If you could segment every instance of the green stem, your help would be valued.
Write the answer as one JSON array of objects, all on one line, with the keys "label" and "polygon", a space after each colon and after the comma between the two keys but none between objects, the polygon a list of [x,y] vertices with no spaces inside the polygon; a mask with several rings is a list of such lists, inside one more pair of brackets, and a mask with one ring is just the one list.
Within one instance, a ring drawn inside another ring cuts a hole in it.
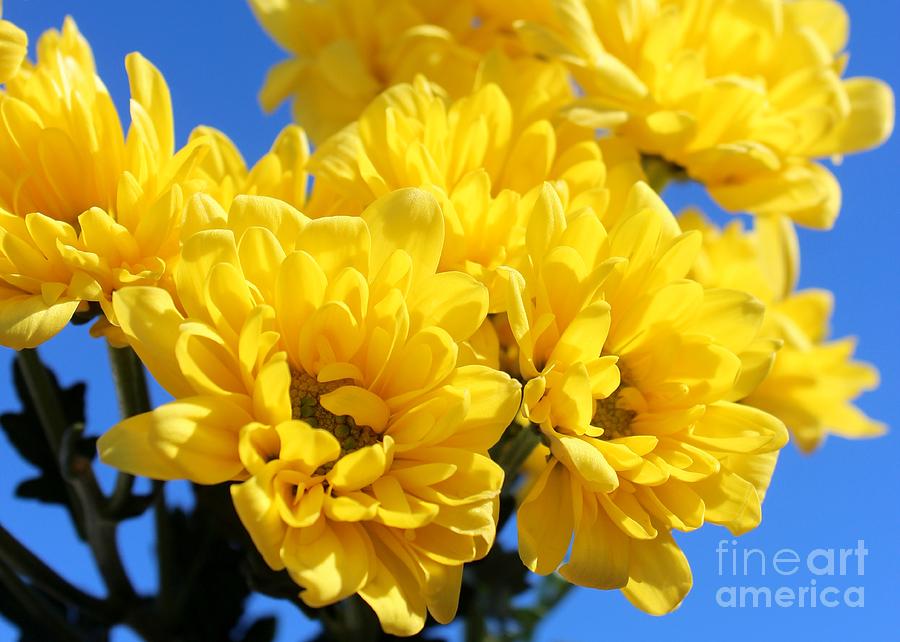
[{"label": "green stem", "polygon": [[163,627],[167,626],[174,615],[174,607],[176,603],[176,582],[178,575],[178,569],[176,565],[175,551],[177,544],[175,540],[170,517],[166,503],[164,483],[160,481],[153,481],[154,497],[154,517],[157,539],[157,554],[159,578],[159,585],[157,603],[158,612],[162,615]]},{"label": "green stem", "polygon": [[[120,412],[123,419],[149,411],[151,407],[144,368],[137,356],[130,347],[116,348],[110,345],[108,351],[119,402]],[[121,472],[117,476],[115,487],[106,507],[108,514],[117,515],[132,496],[134,476]]]},{"label": "green stem", "polygon": [[108,352],[118,397],[121,414],[123,418],[134,416],[149,411],[151,408],[144,367],[133,350],[129,347],[119,348],[108,346]]},{"label": "green stem", "polygon": [[22,614],[27,616],[35,626],[51,634],[50,639],[62,642],[82,642],[81,638],[74,633],[72,629],[64,619],[23,581],[5,561],[0,561],[0,583],[6,586],[9,595],[18,603],[22,610]]},{"label": "green stem", "polygon": [[648,183],[660,196],[671,181],[682,181],[687,179],[687,174],[683,168],[659,156],[644,155],[642,158],[642,164]]},{"label": "green stem", "polygon": [[56,573],[4,528],[0,524],[0,562],[5,563],[16,572],[26,577],[36,586],[63,603],[71,604],[101,622],[115,622],[115,615],[105,602],[85,593]]},{"label": "green stem", "polygon": [[540,434],[537,426],[532,424],[522,428],[505,443],[501,447],[494,457],[495,462],[503,468],[505,475],[502,492],[507,492],[515,480],[520,469],[534,449],[540,442]]},{"label": "green stem", "polygon": [[[115,603],[124,604],[134,599],[136,595],[120,558],[116,538],[116,523],[104,517],[104,498],[90,465],[80,465],[74,470],[60,462],[64,478],[73,490],[81,510],[85,535],[105,583],[109,594],[109,599]],[[65,417],[55,387],[36,350],[23,350],[17,354],[26,384],[51,448],[58,460],[64,437],[70,428]]]},{"label": "green stem", "polygon": [[63,437],[68,427],[68,422],[56,397],[56,391],[51,379],[38,354],[36,349],[26,349],[17,353],[17,359],[25,382],[33,401],[44,432],[53,452],[58,454],[61,448]]}]

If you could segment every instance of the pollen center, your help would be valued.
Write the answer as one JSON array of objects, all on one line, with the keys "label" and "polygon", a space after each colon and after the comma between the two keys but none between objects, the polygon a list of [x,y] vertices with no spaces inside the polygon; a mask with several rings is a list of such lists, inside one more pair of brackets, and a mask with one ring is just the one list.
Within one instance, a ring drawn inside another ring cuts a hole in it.
[{"label": "pollen center", "polygon": [[591,424],[603,428],[604,432],[600,438],[606,440],[629,436],[633,434],[631,423],[637,412],[621,407],[618,402],[619,388],[606,398],[596,400],[595,410]]},{"label": "pollen center", "polygon": [[[291,368],[290,396],[293,419],[303,421],[312,427],[327,431],[337,439],[341,448],[340,458],[363,447],[369,446],[381,441],[381,435],[369,426],[357,424],[350,415],[336,415],[324,408],[320,403],[321,397],[343,386],[353,384],[353,379],[342,379],[326,382],[320,382],[305,372]],[[321,467],[317,473],[324,474],[336,463],[331,462]]]}]

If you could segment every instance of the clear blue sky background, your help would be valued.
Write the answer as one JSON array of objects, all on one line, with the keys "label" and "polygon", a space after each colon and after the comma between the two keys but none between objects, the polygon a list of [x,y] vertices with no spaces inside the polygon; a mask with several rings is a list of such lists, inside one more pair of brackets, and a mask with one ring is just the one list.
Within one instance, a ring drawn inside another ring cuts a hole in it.
[{"label": "clear blue sky background", "polygon": [[[801,286],[830,287],[837,296],[834,336],[859,335],[859,356],[881,367],[882,387],[861,399],[863,409],[895,428],[885,439],[853,442],[833,438],[813,457],[800,456],[793,446],[786,447],[765,505],[763,526],[737,541],[739,549],[759,547],[770,557],[780,548],[792,548],[804,555],[817,548],[854,547],[861,538],[869,551],[863,577],[817,578],[804,568],[792,577],[779,577],[770,566],[765,577],[753,568],[750,577],[733,579],[718,574],[716,548],[720,539],[731,540],[726,530],[711,526],[679,538],[694,568],[694,587],[683,606],[672,615],[656,619],[634,610],[618,592],[575,591],[542,625],[539,640],[590,641],[600,639],[717,639],[744,640],[890,638],[898,629],[900,562],[898,494],[900,487],[898,452],[900,353],[896,324],[900,314],[897,289],[897,194],[900,142],[897,137],[877,151],[848,159],[835,170],[844,190],[844,209],[832,233],[801,232],[803,263]],[[42,30],[60,25],[65,14],[73,15],[92,44],[102,77],[124,113],[128,92],[123,60],[127,52],[139,50],[161,68],[172,90],[179,142],[198,124],[210,124],[227,132],[251,161],[263,154],[289,116],[285,108],[273,116],[262,115],[255,98],[265,70],[282,55],[257,26],[247,6],[239,0],[124,2],[120,0],[5,0],[4,16],[26,29],[34,41]],[[99,594],[103,588],[86,548],[78,543],[63,510],[13,499],[14,487],[29,472],[0,436],[0,521],[70,579]],[[900,48],[895,28],[900,21],[900,1],[846,0],[852,19],[850,75],[875,75],[900,88]],[[85,379],[89,382],[89,428],[97,434],[118,418],[102,342],[89,340],[84,328],[69,328],[41,350],[66,384]],[[864,585],[864,608],[722,608],[716,605],[716,591],[726,585],[807,587],[816,578],[818,587]],[[128,521],[120,534],[126,562],[138,588],[151,591],[156,581],[148,519]],[[253,598],[253,612],[282,614],[278,641],[298,640],[313,629],[296,611],[264,598]],[[9,374],[13,352],[0,348],[0,412],[17,409]],[[666,194],[673,210],[696,200],[707,203],[696,190],[681,190]],[[14,638],[14,630],[0,619],[0,642]],[[169,495],[182,502],[189,492],[177,488]],[[135,639],[123,629],[115,637],[121,641]],[[112,482],[111,470],[100,472],[105,484]]]}]

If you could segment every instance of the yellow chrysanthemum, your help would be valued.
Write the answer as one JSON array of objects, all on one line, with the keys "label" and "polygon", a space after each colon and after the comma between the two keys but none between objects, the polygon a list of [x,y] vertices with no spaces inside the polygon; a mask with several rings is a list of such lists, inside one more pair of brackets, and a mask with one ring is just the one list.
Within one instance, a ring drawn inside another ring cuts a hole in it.
[{"label": "yellow chrysanthemum", "polygon": [[[436,273],[444,229],[436,200],[420,190],[400,190],[376,202],[360,217],[331,217],[312,221],[283,202],[260,197],[237,197],[227,216],[228,229],[202,231],[188,239],[174,277],[184,314],[160,288],[130,288],[117,293],[113,301],[123,329],[141,358],[176,400],[149,413],[124,421],[99,439],[101,459],[126,471],[162,479],[187,478],[204,485],[232,481],[232,495],[239,516],[270,567],[287,571],[302,588],[301,598],[312,607],[325,606],[357,593],[373,607],[386,631],[407,636],[422,629],[427,611],[443,623],[454,617],[464,563],[484,556],[494,540],[497,500],[504,473],[486,454],[519,408],[519,385],[505,374],[482,366],[457,367],[458,343],[476,331],[487,313],[487,291],[475,279],[457,272]],[[194,202],[199,209],[216,209],[209,197],[196,196]]]},{"label": "yellow chrysanthemum", "polygon": [[[11,22],[0,19],[0,83],[5,83],[15,75],[27,53],[28,38],[26,33]],[[2,0],[0,0],[0,18],[2,18],[3,10]]]},{"label": "yellow chrysanthemum", "polygon": [[761,519],[760,504],[779,450],[788,437],[781,421],[757,409],[734,403],[744,385],[758,381],[767,371],[768,362],[755,363],[737,356],[753,345],[764,312],[761,303],[749,295],[735,290],[707,289],[685,278],[701,246],[697,232],[682,233],[663,203],[645,184],[639,182],[631,192],[621,220],[607,231],[595,213],[587,209],[566,216],[554,190],[546,186],[528,224],[526,271],[509,271],[509,323],[519,348],[519,369],[525,382],[523,413],[537,425],[550,454],[518,510],[520,556],[528,567],[541,575],[558,570],[569,582],[595,588],[620,588],[635,605],[653,614],[667,613],[679,604],[692,585],[689,564],[671,536],[671,530],[692,530],[707,522],[725,525],[737,535],[756,526]]},{"label": "yellow chrysanthemum", "polygon": [[295,120],[308,129],[317,143],[354,120],[377,95],[393,85],[411,81],[420,73],[439,85],[453,97],[462,97],[471,91],[483,57],[490,51],[499,50],[516,56],[523,53],[512,30],[512,19],[526,16],[537,17],[544,2],[534,2],[524,13],[517,11],[512,14],[498,3],[488,2],[423,0],[249,0],[260,23],[276,42],[293,56],[270,70],[260,96],[264,108],[271,111],[291,96]]},{"label": "yellow chrysanthemum", "polygon": [[[452,102],[421,76],[414,83],[395,86],[377,98],[356,122],[326,141],[315,153],[309,165],[316,178],[309,209],[312,215],[361,212],[373,200],[400,187],[422,187],[434,193],[442,204],[446,226],[441,268],[464,271],[484,282],[491,289],[492,311],[503,310],[502,294],[494,286],[498,266],[515,264],[524,244],[524,221],[545,180],[553,182],[569,209],[590,206],[601,212],[615,212],[621,205],[610,196],[623,193],[642,175],[637,155],[617,140],[607,141],[602,148],[593,138],[593,133],[556,116],[557,108],[569,100],[564,71],[534,61],[531,86],[515,76],[497,84],[509,59],[494,57],[483,85],[472,94]],[[604,163],[606,153],[612,162]]]},{"label": "yellow chrysanthemum", "polygon": [[841,5],[833,0],[648,0],[553,0],[557,16],[548,24],[522,24],[521,32],[534,48],[568,63],[586,96],[582,106],[594,108],[605,123],[632,140],[646,154],[659,155],[707,186],[712,196],[729,211],[747,210],[759,214],[787,214],[801,224],[822,228],[831,227],[840,207],[840,187],[829,171],[812,159],[861,151],[881,144],[893,129],[894,109],[892,92],[884,82],[867,78],[840,78],[846,63],[847,17]]},{"label": "yellow chrysanthemum", "polygon": [[61,32],[49,31],[38,40],[36,65],[26,62],[0,95],[0,307],[0,343],[16,348],[32,347],[57,333],[78,310],[95,300],[110,314],[109,298],[113,290],[127,285],[156,283],[166,273],[167,263],[178,255],[178,223],[183,195],[182,186],[203,149],[197,141],[176,154],[169,91],[160,73],[137,53],[125,59],[132,92],[131,108],[132,124],[126,140],[110,95],[96,74],[91,50],[71,19],[67,19]]},{"label": "yellow chrysanthemum", "polygon": [[884,425],[867,417],[852,403],[862,392],[877,387],[879,379],[877,370],[868,364],[852,360],[856,342],[851,337],[828,342],[828,327],[834,298],[829,291],[814,289],[795,291],[799,269],[796,237],[792,225],[786,219],[757,220],[755,229],[746,231],[738,220],[720,231],[696,211],[681,215],[682,227],[702,230],[705,245],[693,271],[694,278],[708,286],[739,288],[758,296],[766,305],[766,319],[761,334],[783,341],[770,374],[741,401],[764,410],[780,418],[791,431],[799,447],[806,453],[816,448],[829,433],[849,438],[875,437],[884,433]]}]

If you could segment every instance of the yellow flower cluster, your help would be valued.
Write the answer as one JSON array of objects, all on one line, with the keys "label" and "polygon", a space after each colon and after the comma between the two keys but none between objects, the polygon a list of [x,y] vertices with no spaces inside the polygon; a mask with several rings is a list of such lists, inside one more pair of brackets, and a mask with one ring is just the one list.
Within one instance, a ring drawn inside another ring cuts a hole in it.
[{"label": "yellow flower cluster", "polygon": [[[456,613],[464,565],[485,557],[495,540],[500,491],[518,493],[519,556],[529,569],[587,587],[620,590],[642,610],[659,615],[676,609],[692,586],[690,567],[671,533],[719,523],[738,535],[759,525],[763,498],[789,429],[804,451],[816,447],[825,433],[868,437],[884,430],[851,403],[878,380],[872,367],[852,361],[852,341],[826,341],[831,295],[819,290],[795,291],[798,259],[792,221],[827,228],[836,217],[841,194],[835,178],[814,159],[862,150],[885,141],[893,125],[893,94],[875,79],[842,79],[847,16],[832,0],[533,0],[517,3],[486,0],[249,0],[261,24],[292,56],[271,70],[260,98],[267,109],[293,96],[295,119],[251,169],[224,133],[202,126],[178,149],[168,88],[160,72],[137,53],[126,58],[132,97],[127,135],[95,67],[90,48],[71,19],[39,38],[36,63],[24,60],[27,37],[11,23],[0,22],[0,342],[17,350],[40,345],[76,317],[101,316],[95,332],[133,349],[174,400],[110,428],[97,444],[103,461],[132,474],[230,486],[236,512],[269,567],[289,572],[307,606],[323,607],[357,594],[373,608],[385,632],[412,636],[429,616],[448,623]],[[659,170],[700,181],[725,208],[758,214],[752,232],[733,225],[721,231],[695,213],[676,219],[647,180]],[[489,448],[522,439],[534,452],[526,473],[492,462]]]},{"label": "yellow flower cluster", "polygon": [[549,0],[555,11],[552,19],[542,23],[527,20],[517,23],[524,40],[536,51],[566,63],[585,96],[579,107],[594,112],[595,121],[627,137],[645,154],[658,155],[707,187],[712,197],[726,210],[788,215],[799,224],[828,229],[838,214],[842,195],[835,177],[814,159],[866,150],[883,143],[893,129],[894,103],[890,87],[871,78],[840,78],[848,60],[843,51],[848,35],[848,18],[838,0],[699,0]]}]

